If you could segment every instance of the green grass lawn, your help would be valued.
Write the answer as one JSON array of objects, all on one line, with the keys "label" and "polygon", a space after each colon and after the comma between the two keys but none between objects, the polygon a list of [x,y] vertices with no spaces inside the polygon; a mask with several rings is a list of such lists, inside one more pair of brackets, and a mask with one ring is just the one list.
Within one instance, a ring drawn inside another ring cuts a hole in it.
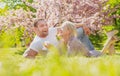
[{"label": "green grass lawn", "polygon": [[106,55],[96,58],[88,58],[80,56],[71,57],[61,56],[50,55],[45,57],[46,56],[37,56],[36,59],[29,59],[23,58],[21,54],[18,51],[22,50],[20,49],[22,48],[13,49],[15,48],[10,48],[8,49],[0,49],[0,76],[120,76],[120,55],[116,55],[110,56]]}]

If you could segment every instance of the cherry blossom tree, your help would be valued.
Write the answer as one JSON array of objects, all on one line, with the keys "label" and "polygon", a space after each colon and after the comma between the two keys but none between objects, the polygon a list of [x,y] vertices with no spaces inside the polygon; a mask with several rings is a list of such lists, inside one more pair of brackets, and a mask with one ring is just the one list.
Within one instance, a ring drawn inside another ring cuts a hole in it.
[{"label": "cherry blossom tree", "polygon": [[95,30],[101,30],[102,28],[102,26],[108,25],[112,25],[115,18],[120,18],[120,16],[116,14],[112,14],[119,8],[120,8],[120,4],[116,5],[117,6],[111,7],[107,2],[110,0],[33,0],[32,3],[27,2],[26,0],[22,0],[21,4],[22,3],[35,9],[38,12],[32,12],[29,8],[25,10],[23,8],[17,9],[8,10],[7,15],[1,16],[0,17],[0,30],[5,31],[8,29],[12,29],[16,28],[21,27],[21,26],[25,28],[25,30],[23,36],[24,37],[30,37],[32,40],[33,36],[32,26],[35,18],[41,18],[46,20],[49,26],[60,26],[62,22],[68,20],[75,23],[79,23],[84,24],[84,25],[89,27],[93,33],[97,31]]},{"label": "cherry blossom tree", "polygon": [[27,2],[23,1],[29,6],[31,6],[37,10],[37,12],[36,17],[39,18],[43,18],[47,20],[49,25],[49,26],[53,26],[60,25],[63,21],[67,20],[77,23],[81,23],[91,28],[92,31],[99,30],[100,30],[102,26],[107,25],[112,25],[114,20],[114,18],[119,17],[120,17],[120,16],[114,15],[111,14],[117,10],[117,8],[120,8],[120,5],[118,5],[113,8],[108,4],[106,3],[110,0],[33,0],[35,1],[31,4]]}]

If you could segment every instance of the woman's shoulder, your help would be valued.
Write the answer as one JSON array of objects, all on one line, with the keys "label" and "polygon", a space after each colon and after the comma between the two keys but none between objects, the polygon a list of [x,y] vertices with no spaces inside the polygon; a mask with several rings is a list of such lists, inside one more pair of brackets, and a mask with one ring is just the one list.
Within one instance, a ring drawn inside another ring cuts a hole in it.
[{"label": "woman's shoulder", "polygon": [[75,37],[73,38],[68,41],[68,45],[73,46],[75,46],[79,44],[80,43],[78,39]]},{"label": "woman's shoulder", "polygon": [[79,40],[75,37],[74,37],[68,41],[72,42],[76,43],[74,42],[79,42]]}]

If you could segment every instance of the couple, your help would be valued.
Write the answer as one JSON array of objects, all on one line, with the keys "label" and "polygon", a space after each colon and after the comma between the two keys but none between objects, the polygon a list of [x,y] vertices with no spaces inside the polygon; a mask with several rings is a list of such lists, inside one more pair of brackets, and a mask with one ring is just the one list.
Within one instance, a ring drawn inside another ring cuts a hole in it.
[{"label": "couple", "polygon": [[[67,54],[70,55],[77,55],[79,53],[85,56],[96,56],[100,55],[100,53],[94,50],[94,48],[90,41],[85,33],[90,33],[87,31],[89,30],[84,27],[84,32],[83,30],[83,26],[80,24],[75,24],[68,21],[63,23],[62,26],[58,27],[52,27],[48,28],[48,26],[45,20],[41,19],[37,19],[34,23],[34,31],[36,34],[35,38],[34,39],[30,45],[24,53],[23,56],[29,58],[35,58],[35,56],[39,53],[47,53],[47,49],[44,45],[44,44],[46,41],[55,46],[56,48],[59,44],[59,42],[62,42],[66,44],[67,46]],[[60,41],[57,40],[56,36],[57,34],[60,38]],[[77,31],[76,29],[77,27]]]}]

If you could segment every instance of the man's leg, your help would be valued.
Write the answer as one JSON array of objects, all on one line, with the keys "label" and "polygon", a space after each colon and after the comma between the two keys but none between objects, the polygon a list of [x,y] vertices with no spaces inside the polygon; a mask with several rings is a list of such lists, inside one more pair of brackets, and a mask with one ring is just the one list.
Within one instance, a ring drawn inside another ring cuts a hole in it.
[{"label": "man's leg", "polygon": [[95,50],[94,47],[89,39],[87,35],[86,36],[82,28],[78,28],[77,30],[78,38],[88,49],[88,50],[93,51],[91,50]]}]

